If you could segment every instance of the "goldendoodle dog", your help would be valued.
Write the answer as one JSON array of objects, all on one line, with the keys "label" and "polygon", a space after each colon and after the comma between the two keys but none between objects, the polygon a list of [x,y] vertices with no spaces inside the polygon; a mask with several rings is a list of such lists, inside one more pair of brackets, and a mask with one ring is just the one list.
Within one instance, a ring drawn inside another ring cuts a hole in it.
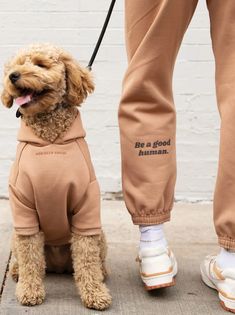
[{"label": "goldendoodle dog", "polygon": [[111,296],[104,282],[106,271],[105,265],[106,247],[105,237],[101,229],[100,216],[100,192],[85,139],[85,134],[77,106],[81,105],[84,100],[95,88],[89,71],[78,64],[69,54],[58,47],[48,44],[36,44],[23,49],[11,60],[6,64],[4,74],[4,87],[1,97],[2,103],[7,107],[11,107],[15,103],[21,116],[21,125],[18,135],[18,144],[16,158],[12,166],[9,181],[9,196],[13,216],[14,232],[12,246],[12,257],[10,271],[13,279],[17,281],[16,294],[18,301],[24,305],[32,305],[41,304],[45,297],[45,292],[43,282],[45,271],[54,272],[73,272],[76,284],[85,307],[101,310],[108,308],[111,303]]}]

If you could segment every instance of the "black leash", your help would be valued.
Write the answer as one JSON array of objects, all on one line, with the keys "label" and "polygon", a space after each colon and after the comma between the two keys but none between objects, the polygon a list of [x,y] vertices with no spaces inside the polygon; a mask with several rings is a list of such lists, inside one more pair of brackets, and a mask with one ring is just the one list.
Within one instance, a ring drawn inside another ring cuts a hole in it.
[{"label": "black leash", "polygon": [[87,67],[90,70],[92,70],[92,65],[95,59],[101,43],[105,33],[111,16],[116,0],[112,0],[110,6],[104,23],[99,37],[93,52]]},{"label": "black leash", "polygon": [[[92,70],[92,66],[97,54],[104,36],[105,33],[111,16],[116,0],[112,0],[110,6],[105,20],[100,34],[96,44],[89,62],[87,66],[87,68],[90,72]],[[16,112],[16,117],[18,118],[22,116],[22,115],[19,110],[19,107]]]}]

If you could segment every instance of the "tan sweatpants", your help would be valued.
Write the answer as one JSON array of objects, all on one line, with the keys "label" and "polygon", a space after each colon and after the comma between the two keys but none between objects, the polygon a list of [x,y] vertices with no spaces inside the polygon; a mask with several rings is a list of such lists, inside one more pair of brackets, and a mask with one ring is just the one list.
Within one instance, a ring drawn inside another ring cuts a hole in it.
[{"label": "tan sweatpants", "polygon": [[[123,80],[123,90],[118,114],[119,118],[122,164],[122,183],[125,202],[134,224],[158,224],[170,220],[170,214],[173,204],[176,175],[176,155],[175,148],[176,116],[172,92],[172,78],[175,61],[182,39],[197,6],[198,0],[125,0],[125,30],[128,67]],[[220,151],[218,173],[214,197],[214,222],[220,245],[225,248],[235,249],[235,0],[208,0],[207,3],[210,16],[212,42],[216,65],[216,87],[219,113],[221,118]]]}]

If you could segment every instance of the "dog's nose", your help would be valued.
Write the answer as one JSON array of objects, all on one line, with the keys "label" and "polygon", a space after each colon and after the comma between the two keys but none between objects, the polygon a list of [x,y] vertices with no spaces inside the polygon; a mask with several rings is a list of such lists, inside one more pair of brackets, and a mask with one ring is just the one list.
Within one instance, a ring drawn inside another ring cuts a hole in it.
[{"label": "dog's nose", "polygon": [[20,73],[18,72],[14,72],[10,74],[9,77],[10,81],[14,84],[20,77]]}]

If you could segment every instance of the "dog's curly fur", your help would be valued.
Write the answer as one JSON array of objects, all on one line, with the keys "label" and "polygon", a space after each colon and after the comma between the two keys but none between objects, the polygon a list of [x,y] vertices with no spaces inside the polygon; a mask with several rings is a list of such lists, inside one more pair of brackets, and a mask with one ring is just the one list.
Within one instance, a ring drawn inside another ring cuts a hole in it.
[{"label": "dog's curly fur", "polygon": [[[63,103],[72,106],[77,106],[81,105],[85,98],[94,90],[94,86],[91,75],[87,69],[83,68],[66,52],[60,48],[49,44],[34,44],[22,50],[10,61],[5,65],[4,89],[1,96],[2,102],[6,107],[11,107],[15,98],[22,95],[22,92],[29,90],[37,94],[33,106],[19,109],[25,117],[31,116],[37,113],[47,112],[52,110],[59,104]],[[20,79],[14,84],[10,82],[9,75],[14,72],[19,72],[21,75]]]},{"label": "dog's curly fur", "polygon": [[77,111],[75,107],[65,105],[61,104],[56,108],[52,111],[48,112],[39,113],[33,116],[30,116],[26,118],[22,117],[26,121],[26,125],[28,125],[33,129],[35,134],[45,140],[50,142],[54,142],[58,137],[63,137],[73,122],[77,115]]},{"label": "dog's curly fur", "polygon": [[[95,88],[89,71],[83,68],[66,52],[61,49],[50,44],[36,44],[20,51],[5,67],[4,78],[4,88],[1,95],[2,103],[7,107],[11,107],[15,98],[19,97],[28,93],[32,93],[33,97],[29,104],[20,107],[20,111],[27,125],[31,127],[36,135],[52,143],[59,137],[63,136],[76,118],[77,113],[76,106],[80,106],[84,100]],[[73,270],[75,281],[84,305],[90,308],[101,310],[108,308],[111,303],[111,297],[109,291],[103,281],[106,275],[105,260],[107,248],[104,234],[91,236],[82,236],[72,233],[71,247],[66,245],[62,247],[45,245],[43,232],[30,236],[13,235],[12,244],[12,256],[10,270],[13,279],[17,282],[16,295],[20,303],[24,305],[32,305],[41,304],[45,297],[43,278],[46,270],[60,272]],[[8,76],[14,72],[20,73],[20,79],[12,83]],[[55,256],[63,264],[55,265],[56,258],[52,264],[50,259]]]}]

